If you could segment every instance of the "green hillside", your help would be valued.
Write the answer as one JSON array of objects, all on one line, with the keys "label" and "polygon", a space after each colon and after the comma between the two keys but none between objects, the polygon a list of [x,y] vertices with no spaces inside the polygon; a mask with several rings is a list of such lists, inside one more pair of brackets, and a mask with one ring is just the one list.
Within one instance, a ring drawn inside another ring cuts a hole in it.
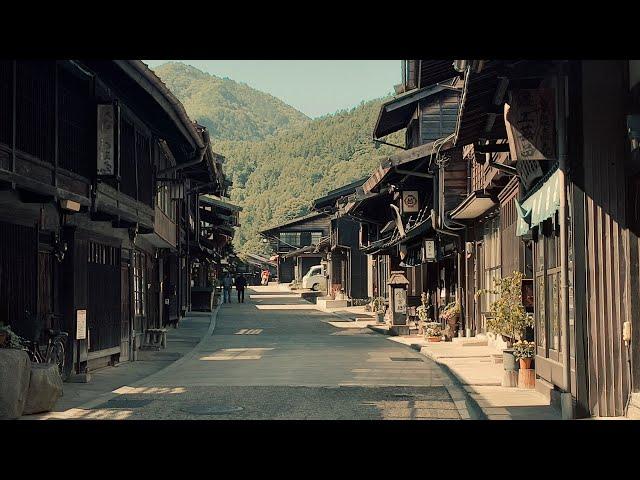
[{"label": "green hillside", "polygon": [[[235,182],[230,193],[232,201],[243,207],[240,219],[242,225],[237,231],[234,243],[237,251],[260,252],[264,249],[257,232],[265,228],[308,212],[312,201],[331,190],[368,175],[377,167],[381,156],[396,153],[396,148],[384,146],[376,150],[371,135],[383,99],[362,103],[354,108],[311,120],[277,98],[228,79],[221,79],[180,63],[167,63],[154,70],[183,103],[189,115],[210,130],[214,150],[226,157],[225,172]],[[403,145],[404,132],[398,132],[386,140]]]},{"label": "green hillside", "polygon": [[[375,150],[371,135],[382,99],[362,104],[356,108],[316,119],[301,127],[295,127],[258,142],[219,141],[214,144],[215,150],[226,156],[225,170],[235,183],[230,195],[233,201],[243,206],[241,225],[236,235],[235,248],[241,251],[260,252],[263,247],[256,232],[269,226],[307,213],[312,201],[333,189],[369,175],[378,165],[381,156],[397,152],[395,148],[385,146]],[[402,142],[403,133],[399,132],[388,140],[396,143]]]},{"label": "green hillside", "polygon": [[244,140],[258,140],[276,132],[280,129],[304,124],[310,120],[302,113],[273,96],[227,78],[220,78],[201,71],[194,67],[178,62],[170,62],[157,67],[153,70],[181,101],[192,118],[207,127],[213,139]]}]

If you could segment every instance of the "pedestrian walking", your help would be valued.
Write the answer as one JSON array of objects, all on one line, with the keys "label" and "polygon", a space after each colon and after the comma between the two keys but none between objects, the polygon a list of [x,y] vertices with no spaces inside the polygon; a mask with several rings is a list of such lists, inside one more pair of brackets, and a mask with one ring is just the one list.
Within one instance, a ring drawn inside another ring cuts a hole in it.
[{"label": "pedestrian walking", "polygon": [[224,276],[222,280],[223,292],[223,303],[231,303],[231,293],[233,282],[233,280],[230,273],[228,271],[225,276]]},{"label": "pedestrian walking", "polygon": [[244,296],[245,288],[247,284],[247,280],[246,279],[242,273],[241,272],[237,278],[236,276],[235,282],[238,298],[238,303],[244,303]]}]

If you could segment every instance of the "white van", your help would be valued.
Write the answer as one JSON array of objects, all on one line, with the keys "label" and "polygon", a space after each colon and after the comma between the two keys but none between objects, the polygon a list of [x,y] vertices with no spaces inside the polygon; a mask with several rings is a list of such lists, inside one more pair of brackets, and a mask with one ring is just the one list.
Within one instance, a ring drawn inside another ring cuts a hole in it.
[{"label": "white van", "polygon": [[327,280],[324,267],[323,265],[316,265],[311,267],[302,279],[302,289],[311,289],[315,291],[321,290],[326,291],[327,289]]}]

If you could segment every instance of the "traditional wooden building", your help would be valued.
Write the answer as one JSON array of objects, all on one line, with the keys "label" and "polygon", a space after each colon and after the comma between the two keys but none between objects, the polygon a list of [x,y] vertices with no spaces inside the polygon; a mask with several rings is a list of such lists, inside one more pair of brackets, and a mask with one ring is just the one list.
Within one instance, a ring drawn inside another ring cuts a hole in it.
[{"label": "traditional wooden building", "polygon": [[[638,167],[637,128],[639,69],[636,61],[481,61],[459,60],[454,63],[463,76],[465,84],[456,131],[456,144],[465,147],[477,163],[480,152],[494,177],[496,168],[512,176],[494,203],[500,206],[500,221],[495,230],[500,237],[500,248],[495,250],[502,273],[519,268],[527,278],[522,299],[534,313],[535,327],[537,388],[560,400],[564,416],[620,416],[638,411],[632,399],[639,386],[638,312],[638,209],[635,195]],[[461,220],[462,206],[452,215]],[[503,161],[491,157],[502,153]]]},{"label": "traditional wooden building", "polygon": [[329,237],[316,246],[316,250],[325,253],[328,267],[328,296],[334,298],[339,294],[343,294],[350,299],[365,299],[369,297],[368,286],[368,256],[360,250],[360,222],[351,217],[338,215],[340,205],[346,202],[349,195],[353,195],[367,179],[365,178],[333,190],[323,197],[316,199],[313,203],[313,210],[323,212],[331,217]]},{"label": "traditional wooden building", "polygon": [[[174,315],[181,307],[165,309],[165,277],[178,262],[165,261],[180,250],[180,207],[186,187],[201,182],[200,172],[186,170],[206,162],[207,136],[188,118],[181,104],[156,76],[140,61],[67,60],[63,61],[4,61],[0,61],[0,268],[0,320],[31,340],[43,336],[47,327],[59,328],[69,333],[67,368],[83,371],[130,358],[146,328],[161,326],[164,315]],[[214,192],[224,188],[217,177],[205,180]]]},{"label": "traditional wooden building", "polygon": [[453,68],[447,69],[448,75],[432,77],[439,83],[424,83],[428,76],[418,80],[416,74],[421,71],[415,61],[404,61],[403,84],[395,87],[401,94],[382,105],[373,133],[374,141],[385,143],[384,136],[406,128],[405,146],[398,146],[402,151],[382,160],[381,165],[341,209],[341,213],[361,221],[361,249],[371,257],[369,292],[371,296],[388,297],[387,283],[392,271],[404,269],[409,282],[407,305],[412,308],[420,304],[420,297],[423,292],[429,293],[433,305],[441,306],[458,297],[459,275],[460,235],[442,223],[442,212],[461,198],[466,191],[466,171],[460,149],[454,148],[453,139],[462,84]]},{"label": "traditional wooden building", "polygon": [[290,283],[295,280],[299,281],[311,266],[319,264],[327,258],[321,253],[315,252],[316,246],[324,239],[329,238],[330,228],[330,219],[328,215],[318,212],[313,212],[306,215],[272,227],[259,232],[265,242],[268,242],[273,252],[278,256],[277,263],[277,273],[278,283]]},{"label": "traditional wooden building", "polygon": [[215,288],[216,280],[222,277],[224,268],[223,263],[228,265],[229,257],[233,252],[231,243],[235,234],[235,228],[239,226],[239,213],[242,209],[223,198],[210,195],[201,195],[199,199],[199,207],[196,214],[196,220],[189,245],[190,286],[189,295],[189,303],[194,311],[211,311],[213,295]]}]

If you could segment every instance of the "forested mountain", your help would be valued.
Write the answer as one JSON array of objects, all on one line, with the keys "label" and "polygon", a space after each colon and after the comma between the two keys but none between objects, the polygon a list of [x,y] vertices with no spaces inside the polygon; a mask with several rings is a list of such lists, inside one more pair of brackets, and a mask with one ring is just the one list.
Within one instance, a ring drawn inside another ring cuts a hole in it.
[{"label": "forested mountain", "polygon": [[[237,230],[234,242],[237,251],[264,252],[264,245],[256,232],[308,212],[312,201],[331,190],[371,174],[383,156],[398,152],[396,148],[384,146],[377,150],[370,137],[383,99],[364,102],[354,108],[311,120],[274,97],[229,80],[220,79],[183,64],[168,63],[154,70],[184,104],[188,114],[210,130],[214,151],[227,157],[223,168],[234,184],[230,193],[232,201],[243,207],[240,217],[241,227]],[[386,140],[403,145],[404,132],[398,132]],[[262,121],[261,128],[255,127]]]},{"label": "forested mountain", "polygon": [[[312,201],[333,189],[369,175],[379,164],[380,156],[398,152],[393,148],[384,146],[376,151],[370,136],[382,101],[378,100],[362,104],[354,109],[315,119],[304,126],[291,128],[258,142],[219,141],[214,143],[214,149],[226,157],[225,170],[234,182],[231,194],[232,200],[242,206],[241,224],[234,241],[236,249],[253,252],[263,251],[257,231],[308,212]],[[390,140],[397,143],[403,142],[400,133]]]},{"label": "forested mountain", "polygon": [[191,118],[206,126],[212,138],[236,140],[258,140],[276,132],[280,129],[304,124],[310,120],[307,116],[273,96],[227,78],[220,78],[201,71],[194,67],[178,62],[170,62],[154,68],[153,70],[184,105]]}]

